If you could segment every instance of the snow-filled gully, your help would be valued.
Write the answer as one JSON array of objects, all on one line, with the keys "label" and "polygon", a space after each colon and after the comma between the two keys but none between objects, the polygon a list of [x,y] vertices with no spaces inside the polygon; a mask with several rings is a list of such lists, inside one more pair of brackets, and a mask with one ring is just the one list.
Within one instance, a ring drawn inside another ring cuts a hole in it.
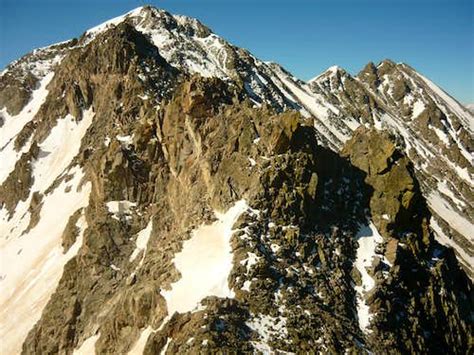
[{"label": "snow-filled gully", "polygon": [[375,255],[376,248],[383,240],[373,223],[371,222],[367,225],[361,226],[356,236],[359,246],[356,255],[355,266],[361,275],[361,285],[354,288],[357,294],[357,310],[359,325],[362,331],[369,332],[368,328],[372,315],[365,300],[365,295],[375,287],[375,282],[366,269],[372,265],[372,260]]}]

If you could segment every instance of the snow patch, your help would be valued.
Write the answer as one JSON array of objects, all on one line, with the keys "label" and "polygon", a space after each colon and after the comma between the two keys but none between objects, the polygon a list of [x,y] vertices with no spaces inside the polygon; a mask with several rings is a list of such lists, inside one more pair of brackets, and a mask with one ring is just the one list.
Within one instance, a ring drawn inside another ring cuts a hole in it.
[{"label": "snow patch", "polygon": [[440,140],[441,141],[447,146],[451,145],[450,144],[449,138],[447,134],[442,130],[434,126],[430,125],[428,125],[428,128],[432,129],[436,134]]},{"label": "snow patch", "polygon": [[458,198],[456,196],[453,191],[449,188],[447,182],[445,181],[439,181],[437,185],[438,189],[438,191],[450,198],[455,204],[461,207],[461,208],[466,207],[466,203]]},{"label": "snow patch", "polygon": [[357,310],[359,325],[362,331],[366,332],[370,331],[367,328],[372,317],[368,306],[365,300],[365,295],[374,288],[375,282],[366,269],[372,265],[372,260],[375,255],[376,246],[383,241],[383,240],[373,223],[371,222],[367,225],[361,226],[356,237],[359,244],[356,255],[355,266],[360,273],[362,284],[355,287],[357,294]]},{"label": "snow patch", "polygon": [[25,125],[33,119],[46,99],[48,93],[47,86],[53,77],[55,73],[49,73],[39,82],[39,88],[32,93],[31,99],[18,115],[12,116],[7,112],[6,108],[0,109],[0,114],[4,119],[4,124],[0,129],[0,184],[2,184],[14,168],[16,162],[20,158],[21,154],[29,150],[30,146],[28,143],[18,153],[14,148],[14,141],[17,136]]},{"label": "snow patch", "polygon": [[95,350],[95,345],[100,336],[100,333],[97,334],[92,336],[85,340],[80,347],[80,348],[76,349],[73,351],[73,355],[91,355],[96,353]]},{"label": "snow patch", "polygon": [[171,344],[172,338],[170,338],[168,337],[165,345],[161,351],[160,350],[160,355],[162,355],[166,354],[167,349],[168,349],[170,342]]},{"label": "snow patch", "polygon": [[132,253],[130,257],[130,262],[133,262],[135,259],[139,254],[139,253],[143,251],[143,253],[139,266],[141,266],[145,257],[148,242],[151,235],[152,227],[152,220],[150,217],[150,220],[145,229],[141,230],[137,235],[136,243],[136,247]]},{"label": "snow patch", "polygon": [[247,280],[245,281],[244,282],[243,287],[240,289],[248,292],[250,292],[250,288],[252,281]]},{"label": "snow patch", "polygon": [[240,200],[225,213],[214,212],[218,220],[210,225],[202,225],[192,232],[191,238],[183,243],[183,249],[175,255],[173,262],[181,275],[180,279],[171,285],[171,290],[161,291],[167,303],[168,315],[175,312],[184,313],[193,310],[204,297],[212,296],[234,298],[234,292],[229,288],[227,279],[232,268],[233,256],[230,241],[233,234],[232,228],[239,216],[249,208],[245,200]]},{"label": "snow patch", "polygon": [[118,135],[116,137],[117,140],[126,145],[130,145],[133,141],[133,135],[128,135],[124,136]]},{"label": "snow patch", "polygon": [[418,100],[414,103],[412,111],[412,118],[414,119],[418,117],[425,109],[425,105],[423,101],[419,100]]},{"label": "snow patch", "polygon": [[134,207],[136,207],[136,203],[126,200],[122,200],[118,201],[109,201],[105,204],[109,212],[113,215],[112,218],[119,220],[122,218],[128,219],[130,216],[131,212]]},{"label": "snow patch", "polygon": [[247,255],[248,257],[240,262],[241,265],[245,265],[247,269],[247,272],[248,274],[253,265],[257,264],[260,258],[255,254],[251,252],[248,252]]},{"label": "snow patch", "polygon": [[361,126],[361,123],[356,120],[352,117],[346,117],[344,120],[344,122],[349,129],[353,131],[354,131]]}]

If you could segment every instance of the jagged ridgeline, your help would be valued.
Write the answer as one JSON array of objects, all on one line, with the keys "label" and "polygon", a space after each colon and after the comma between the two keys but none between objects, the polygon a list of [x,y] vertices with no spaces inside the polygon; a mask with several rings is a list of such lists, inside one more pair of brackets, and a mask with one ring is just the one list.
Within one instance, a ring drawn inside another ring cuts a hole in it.
[{"label": "jagged ridgeline", "polygon": [[305,84],[274,63],[263,63],[244,50],[230,45],[197,21],[146,6],[86,32],[81,38],[34,51],[8,66],[0,78],[0,193],[1,269],[0,320],[1,354],[50,354],[269,353],[472,353],[472,253],[472,115],[408,66],[387,61],[366,67],[356,78],[339,68],[333,68]]}]

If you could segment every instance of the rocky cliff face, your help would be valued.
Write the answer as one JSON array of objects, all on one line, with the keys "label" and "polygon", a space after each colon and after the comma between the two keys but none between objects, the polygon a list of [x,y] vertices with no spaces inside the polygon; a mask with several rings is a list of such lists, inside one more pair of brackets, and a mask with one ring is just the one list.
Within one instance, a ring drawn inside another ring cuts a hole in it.
[{"label": "rocky cliff face", "polygon": [[[442,110],[431,94],[400,79],[409,68],[391,63],[368,67],[356,78],[336,67],[308,83],[301,82],[276,64],[264,63],[243,50],[226,43],[197,21],[145,6],[87,32],[78,39],[36,51],[9,66],[0,78],[1,132],[0,219],[2,256],[0,310],[2,353],[135,354],[214,352],[326,352],[375,353],[434,352],[467,353],[472,348],[472,282],[458,263],[462,256],[471,255],[469,235],[462,234],[472,208],[471,185],[456,167],[473,168],[466,154],[472,154],[472,117]],[[420,156],[433,130],[412,117],[416,101],[407,99],[407,92],[415,92],[432,107],[420,113],[433,128],[449,123],[450,144],[428,146],[456,166],[446,168]],[[454,233],[458,256],[437,241],[444,230]],[[452,198],[441,212],[428,197],[430,193]],[[447,169],[451,172],[445,190],[433,182]],[[397,77],[401,83],[390,90],[380,83]]]},{"label": "rocky cliff face", "polygon": [[427,79],[405,64],[396,64],[386,59],[377,66],[370,63],[354,78],[342,69],[334,67],[310,82],[311,89],[316,92],[324,91],[328,101],[340,110],[333,118],[336,122],[345,122],[348,126],[361,124],[390,132],[400,147],[413,163],[415,173],[420,183],[422,192],[428,202],[432,215],[432,225],[439,241],[454,248],[460,261],[471,276],[473,261],[472,257],[473,203],[473,116],[458,103]]}]

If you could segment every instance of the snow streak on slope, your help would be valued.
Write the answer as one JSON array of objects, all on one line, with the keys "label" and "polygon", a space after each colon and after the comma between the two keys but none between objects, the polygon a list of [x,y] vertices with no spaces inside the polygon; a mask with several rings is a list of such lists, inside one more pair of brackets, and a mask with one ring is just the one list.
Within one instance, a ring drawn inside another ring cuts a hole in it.
[{"label": "snow streak on slope", "polygon": [[[81,237],[64,255],[61,246],[63,232],[70,217],[79,209],[87,206],[91,187],[90,183],[81,185],[84,174],[79,166],[69,167],[74,158],[79,152],[82,139],[92,121],[94,114],[91,109],[84,112],[82,121],[76,123],[72,116],[58,120],[56,125],[52,128],[48,137],[39,145],[40,153],[38,158],[31,162],[34,181],[28,199],[17,204],[14,215],[8,217],[8,211],[4,208],[0,210],[0,252],[1,256],[0,285],[2,291],[0,295],[0,337],[7,340],[1,342],[2,349],[9,353],[18,352],[26,335],[40,317],[43,310],[61,277],[64,264],[76,254],[81,244]],[[43,196],[40,208],[38,224],[28,231],[31,216],[28,208],[35,192],[39,193]],[[71,180],[65,179],[52,191],[46,192],[52,184],[65,175],[69,176]],[[86,226],[83,218],[77,223],[82,233]],[[16,317],[13,322],[11,317]]]},{"label": "snow streak on slope", "polygon": [[375,282],[366,269],[371,267],[377,245],[384,241],[371,221],[367,226],[361,226],[359,231],[356,237],[359,245],[356,255],[355,266],[360,273],[361,277],[361,285],[355,287],[357,294],[357,310],[359,325],[362,331],[367,332],[371,317],[370,311],[365,299],[367,294],[374,288]]},{"label": "snow streak on slope", "polygon": [[[428,205],[438,216],[442,216],[442,219],[447,222],[449,226],[462,235],[466,236],[471,244],[474,244],[474,226],[471,222],[464,218],[452,208],[445,198],[438,193],[440,192],[434,192],[428,196]],[[452,244],[454,249],[459,253],[464,264],[470,265],[474,265],[474,257],[466,255],[466,251],[452,240],[449,244]],[[444,233],[436,233],[442,237],[439,241],[443,244],[447,244],[446,238],[443,239]],[[436,232],[436,226],[434,228]]]},{"label": "snow streak on slope", "polygon": [[333,126],[329,116],[339,114],[339,109],[335,107],[327,101],[319,94],[314,92],[305,84],[300,82],[292,76],[285,73],[276,66],[273,66],[273,73],[285,88],[285,92],[291,93],[290,99],[295,101],[301,108],[300,110],[303,116],[314,118],[314,127],[324,138],[327,145],[335,149],[351,137],[340,130]]},{"label": "snow streak on slope", "polygon": [[56,178],[62,174],[69,165],[74,157],[80,152],[81,141],[90,125],[94,116],[92,109],[84,111],[82,120],[77,122],[73,116],[68,115],[63,119],[58,120],[56,125],[51,130],[50,134],[44,142],[40,146],[40,156],[33,164],[34,183],[30,191],[44,191],[53,183]]},{"label": "snow streak on slope", "polygon": [[152,227],[152,221],[151,218],[148,224],[145,229],[141,230],[137,235],[136,242],[136,247],[132,253],[129,260],[133,262],[138,255],[142,252],[142,256],[140,260],[139,266],[141,266],[144,260],[146,254],[147,246],[149,239],[151,235]]},{"label": "snow streak on slope", "polygon": [[444,198],[437,192],[433,192],[428,198],[428,204],[439,216],[443,216],[443,219],[448,222],[448,224],[461,234],[467,236],[471,235],[470,241],[474,243],[474,225],[454,211]]},{"label": "snow streak on slope", "polygon": [[240,200],[225,213],[215,213],[218,220],[210,225],[204,225],[193,231],[191,239],[184,242],[182,251],[175,255],[174,264],[181,274],[181,278],[171,285],[171,291],[161,291],[167,302],[168,314],[171,315],[175,312],[183,313],[194,310],[201,300],[208,296],[227,297],[234,298],[234,292],[228,288],[228,277],[232,267],[233,256],[230,241],[233,233],[232,228],[239,216],[247,210],[248,206],[244,200]]},{"label": "snow streak on slope", "polygon": [[121,200],[119,201],[109,201],[105,204],[108,210],[112,215],[112,219],[113,218],[117,220],[125,219],[126,220],[131,218],[131,214],[133,213],[133,209],[136,207],[136,203],[126,200]]},{"label": "snow streak on slope", "polygon": [[142,355],[147,341],[149,337],[153,332],[153,330],[151,326],[146,327],[141,333],[139,338],[135,344],[133,346],[128,353],[128,355]]},{"label": "snow streak on slope", "polygon": [[435,217],[431,217],[430,221],[430,225],[438,241],[445,246],[450,247],[454,249],[458,258],[459,262],[463,264],[465,267],[470,268],[474,265],[474,257],[470,256],[467,252],[449,237],[445,234]]},{"label": "snow streak on slope", "polygon": [[139,7],[125,14],[109,20],[92,28],[87,31],[86,30],[86,35],[93,36],[95,36],[120,23],[124,21],[127,17],[139,15],[143,8]]},{"label": "snow streak on slope", "polygon": [[87,206],[90,190],[90,183],[79,187],[83,174],[79,167],[75,167],[68,173],[74,176],[69,182],[64,181],[50,194],[45,196],[41,210],[38,224],[29,232],[23,235],[13,234],[8,234],[9,223],[2,223],[2,234],[4,239],[0,248],[1,259],[0,263],[1,267],[0,322],[1,354],[20,353],[21,345],[28,332],[39,319],[42,311],[59,282],[65,263],[76,254],[82,243],[82,236],[87,225],[84,217],[80,218],[77,223],[80,233],[74,245],[64,255],[62,247],[62,235],[70,216],[83,207]]},{"label": "snow streak on slope", "polygon": [[[416,73],[428,86],[432,90],[434,94],[441,98],[448,107],[452,111],[462,120],[472,133],[474,133],[474,120],[471,114],[455,100],[447,94],[431,81],[425,77],[418,73]],[[443,104],[442,102],[438,104]]]},{"label": "snow streak on slope", "polygon": [[0,170],[0,185],[2,184],[14,168],[16,162],[22,154],[30,148],[30,144],[26,144],[19,152],[15,151],[14,144],[15,138],[25,125],[32,120],[44,102],[48,94],[47,86],[53,77],[55,73],[49,73],[40,81],[38,89],[33,92],[31,100],[22,110],[18,115],[12,116],[7,112],[6,108],[0,109],[0,114],[5,120],[4,124],[0,129],[0,159],[1,163]]},{"label": "snow streak on slope", "polygon": [[35,192],[43,194],[55,181],[59,177],[69,173],[67,170],[73,159],[79,152],[81,141],[92,121],[94,114],[91,108],[90,110],[84,111],[83,118],[80,122],[76,123],[73,117],[68,115],[65,119],[58,120],[56,126],[53,127],[48,137],[39,145],[40,151],[39,157],[34,161],[31,162],[33,170],[32,174],[34,182],[30,189],[29,197],[24,201],[20,201],[16,207],[15,212],[12,216],[8,216],[8,211],[4,208],[0,209],[0,232],[3,232],[3,237],[0,241],[0,248],[10,239],[19,238],[26,229],[30,221],[30,215],[28,208]]}]

